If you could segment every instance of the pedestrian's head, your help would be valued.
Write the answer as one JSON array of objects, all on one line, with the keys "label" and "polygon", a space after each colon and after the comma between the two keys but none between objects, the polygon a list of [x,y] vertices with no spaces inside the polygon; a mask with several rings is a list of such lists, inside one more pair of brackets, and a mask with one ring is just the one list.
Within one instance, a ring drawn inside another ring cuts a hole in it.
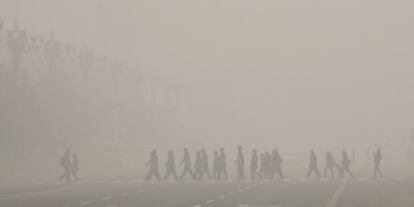
[{"label": "pedestrian's head", "polygon": [[220,148],[220,151],[223,152],[224,152],[224,148]]},{"label": "pedestrian's head", "polygon": [[242,150],[242,146],[238,146],[238,150]]},{"label": "pedestrian's head", "polygon": [[188,152],[188,149],[186,148],[184,148],[184,152]]},{"label": "pedestrian's head", "polygon": [[67,154],[70,154],[70,148],[67,148],[66,151]]},{"label": "pedestrian's head", "polygon": [[172,155],[173,154],[173,150],[169,150],[168,153],[170,155]]},{"label": "pedestrian's head", "polygon": [[253,153],[257,153],[257,150],[255,149],[253,149]]},{"label": "pedestrian's head", "polygon": [[381,153],[381,149],[379,147],[377,150],[378,153]]},{"label": "pedestrian's head", "polygon": [[217,155],[218,153],[217,149],[215,152],[214,150],[214,154],[216,154]]},{"label": "pedestrian's head", "polygon": [[73,154],[73,158],[76,159],[77,159],[77,155],[75,154]]}]

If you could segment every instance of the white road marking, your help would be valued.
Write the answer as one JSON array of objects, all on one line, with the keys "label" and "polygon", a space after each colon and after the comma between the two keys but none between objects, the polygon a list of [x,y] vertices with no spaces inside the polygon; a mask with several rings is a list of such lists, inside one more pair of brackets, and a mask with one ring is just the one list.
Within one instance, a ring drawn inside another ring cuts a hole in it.
[{"label": "white road marking", "polygon": [[326,206],[327,207],[335,207],[340,198],[342,193],[344,192],[347,182],[345,179],[344,181],[342,181],[340,185],[337,190],[336,190],[334,194],[328,202]]},{"label": "white road marking", "polygon": [[130,181],[130,183],[140,183],[144,181],[141,180],[133,180],[135,181]]},{"label": "white road marking", "polygon": [[128,193],[122,193],[121,196],[124,197],[128,195]]},{"label": "white road marking", "polygon": [[219,199],[225,198],[227,196],[223,195],[218,196]]},{"label": "white road marking", "polygon": [[108,197],[103,197],[102,200],[108,200],[112,198],[111,196],[106,196]]},{"label": "white road marking", "polygon": [[204,202],[206,203],[211,203],[215,201],[216,200],[210,200],[208,201]]},{"label": "white road marking", "polygon": [[243,204],[239,205],[239,207],[246,207],[250,206],[246,204]]},{"label": "white road marking", "polygon": [[112,183],[117,184],[117,183],[121,183],[123,181],[118,180],[116,181],[112,181]]},{"label": "white road marking", "polygon": [[236,193],[234,192],[230,192],[229,195],[234,195]]},{"label": "white road marking", "polygon": [[92,203],[91,201],[84,201],[79,203],[82,205],[86,205]]},{"label": "white road marking", "polygon": [[201,207],[201,205],[194,205],[196,206],[192,206],[195,207]]},{"label": "white road marking", "polygon": [[146,191],[143,190],[138,190],[137,193],[142,193]]}]

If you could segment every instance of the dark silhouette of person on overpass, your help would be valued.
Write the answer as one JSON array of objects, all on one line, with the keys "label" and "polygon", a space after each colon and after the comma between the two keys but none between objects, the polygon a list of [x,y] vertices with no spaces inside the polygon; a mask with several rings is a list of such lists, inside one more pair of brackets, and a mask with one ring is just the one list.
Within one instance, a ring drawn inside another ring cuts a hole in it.
[{"label": "dark silhouette of person on overpass", "polygon": [[184,165],[183,173],[182,174],[181,179],[185,179],[183,178],[188,174],[190,174],[191,178],[194,179],[194,176],[192,171],[191,160],[190,155],[187,148],[184,148],[184,156],[181,162],[180,161],[180,165]]},{"label": "dark silhouette of person on overpass", "polygon": [[60,176],[59,180],[62,181],[65,179],[66,182],[70,182],[71,181],[70,177],[71,173],[72,165],[70,157],[71,154],[70,149],[66,149],[66,151],[62,157],[60,159],[60,164],[64,169],[64,173]]},{"label": "dark silhouette of person on overpass", "polygon": [[158,151],[154,150],[150,153],[150,158],[149,162],[147,162],[145,166],[149,166],[149,170],[147,175],[145,179],[145,180],[149,181],[154,175],[159,182],[161,179],[158,167],[158,159],[157,152]]},{"label": "dark silhouette of person on overpass", "polygon": [[306,178],[309,178],[312,172],[315,172],[317,176],[318,179],[320,179],[320,174],[318,168],[317,161],[317,157],[315,152],[313,151],[315,150],[311,150],[310,153],[310,161],[309,170],[306,176]]},{"label": "dark silhouette of person on overpass", "polygon": [[167,179],[171,176],[173,176],[176,181],[178,178],[176,171],[175,160],[175,158],[172,150],[169,150],[168,153],[167,161],[164,165],[166,168],[166,173],[164,177],[164,180],[169,180]]},{"label": "dark silhouette of person on overpass", "polygon": [[383,175],[380,169],[380,165],[382,160],[382,154],[381,149],[378,148],[376,152],[373,153],[374,167],[374,180],[378,175],[381,179],[383,176]]}]

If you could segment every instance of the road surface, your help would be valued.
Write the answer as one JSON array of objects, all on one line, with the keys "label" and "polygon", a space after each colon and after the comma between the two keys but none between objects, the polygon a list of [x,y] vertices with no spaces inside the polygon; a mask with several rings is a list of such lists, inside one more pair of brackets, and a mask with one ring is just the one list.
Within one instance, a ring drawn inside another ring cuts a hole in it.
[{"label": "road surface", "polygon": [[88,180],[69,184],[57,182],[33,182],[10,184],[1,184],[0,189],[0,207],[7,207],[249,207],[331,207],[335,206],[342,207],[400,207],[414,207],[414,179],[398,177],[375,180],[359,178],[352,180],[319,180],[289,179],[282,181],[237,181],[233,180],[225,181],[189,181],[146,182],[141,180],[127,179],[101,180]]}]

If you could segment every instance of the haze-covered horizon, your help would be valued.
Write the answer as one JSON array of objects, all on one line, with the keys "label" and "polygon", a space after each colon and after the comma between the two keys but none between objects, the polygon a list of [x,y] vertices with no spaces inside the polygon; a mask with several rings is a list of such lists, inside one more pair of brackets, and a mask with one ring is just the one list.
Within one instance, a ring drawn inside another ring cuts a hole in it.
[{"label": "haze-covered horizon", "polygon": [[[173,81],[180,95],[180,108],[176,111],[179,135],[177,146],[185,146],[187,140],[208,147],[224,146],[230,148],[237,145],[263,147],[272,146],[289,149],[301,148],[336,149],[375,146],[387,144],[402,145],[408,141],[410,130],[413,126],[414,83],[412,54],[413,50],[414,30],[409,26],[413,15],[410,9],[414,3],[407,1],[357,1],[335,2],[323,0],[309,1],[262,1],[258,2],[226,0],[200,1],[181,0],[168,2],[156,0],[131,1],[87,0],[60,1],[52,0],[1,0],[0,5],[1,19],[5,20],[5,29],[11,29],[13,19],[19,19],[20,27],[32,33],[47,36],[48,31],[55,31],[55,38],[82,48],[84,44],[100,55],[118,57],[127,68],[137,74],[157,71]],[[130,134],[129,138],[151,149],[160,145],[159,141],[152,141],[151,134]],[[85,92],[102,99],[89,98],[93,104],[111,97],[104,89]],[[122,100],[129,105],[139,105],[139,96]],[[124,86],[125,95],[136,90]],[[169,134],[161,134],[162,139],[169,139]],[[130,112],[131,119],[140,119]],[[130,79],[128,84],[140,81]],[[124,73],[122,78],[127,79],[128,74]],[[110,78],[105,73],[102,78]]]}]

